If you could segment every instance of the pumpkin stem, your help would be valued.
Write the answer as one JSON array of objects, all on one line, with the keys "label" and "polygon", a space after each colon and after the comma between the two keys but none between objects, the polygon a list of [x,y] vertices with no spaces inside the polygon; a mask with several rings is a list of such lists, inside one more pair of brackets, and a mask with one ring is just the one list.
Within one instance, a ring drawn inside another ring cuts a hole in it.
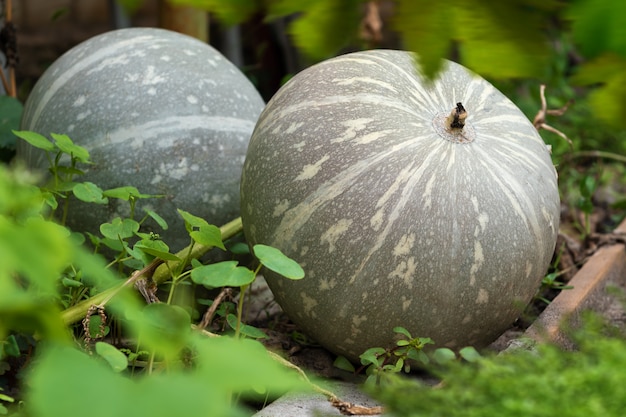
[{"label": "pumpkin stem", "polygon": [[465,125],[465,120],[468,114],[461,102],[458,102],[446,120],[446,124],[449,129],[462,129]]}]

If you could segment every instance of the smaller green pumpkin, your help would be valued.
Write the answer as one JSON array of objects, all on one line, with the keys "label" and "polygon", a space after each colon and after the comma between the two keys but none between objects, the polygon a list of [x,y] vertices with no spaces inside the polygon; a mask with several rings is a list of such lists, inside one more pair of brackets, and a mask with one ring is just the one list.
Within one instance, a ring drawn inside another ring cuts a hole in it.
[{"label": "smaller green pumpkin", "polygon": [[366,348],[394,346],[394,327],[403,326],[415,336],[432,338],[438,347],[486,346],[508,328],[535,294],[553,254],[558,230],[560,207],[557,177],[546,145],[521,111],[492,85],[456,63],[447,62],[441,75],[431,84],[417,71],[413,55],[402,51],[377,50],[344,55],[313,66],[296,75],[270,101],[259,118],[249,145],[241,182],[242,218],[246,237],[251,245],[261,243],[276,247],[301,264],[307,275],[302,281],[288,281],[266,270],[266,278],[278,302],[297,325],[328,349],[356,361]]},{"label": "smaller green pumpkin", "polygon": [[[37,82],[26,102],[20,128],[48,136],[52,133],[66,134],[89,151],[94,164],[85,168],[87,173],[80,181],[90,181],[105,189],[131,185],[146,194],[164,195],[161,199],[141,200],[137,206],[153,209],[169,223],[168,231],[156,230],[173,249],[179,249],[190,243],[183,222],[175,209],[180,208],[219,226],[239,216],[239,178],[249,138],[264,102],[252,84],[237,68],[212,47],[194,38],[166,30],[153,28],[132,28],[113,31],[92,38],[73,48],[53,63]],[[98,232],[99,225],[115,217],[129,215],[127,206],[112,198],[106,207],[89,205],[72,199],[69,210],[68,225],[78,231]],[[22,143],[18,148],[18,155],[34,168],[46,169],[48,161],[39,150]]]}]

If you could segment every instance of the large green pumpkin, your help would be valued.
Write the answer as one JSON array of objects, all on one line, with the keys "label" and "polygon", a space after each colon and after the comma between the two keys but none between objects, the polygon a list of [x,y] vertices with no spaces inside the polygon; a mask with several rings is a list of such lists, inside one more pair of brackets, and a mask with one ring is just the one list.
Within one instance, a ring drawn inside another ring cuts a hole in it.
[{"label": "large green pumpkin", "polygon": [[[21,127],[47,136],[51,133],[68,134],[75,142],[89,149],[94,165],[85,167],[87,174],[79,180],[93,182],[105,189],[129,185],[135,186],[143,193],[165,195],[160,199],[142,201],[137,205],[153,209],[167,220],[170,226],[166,232],[157,230],[168,244],[177,249],[189,243],[183,223],[175,208],[186,210],[218,226],[239,216],[239,181],[248,141],[264,102],[254,87],[237,68],[212,47],[194,38],[166,30],[153,28],[132,28],[113,31],[94,37],[76,46],[54,62],[38,81],[26,102]],[[117,216],[128,216],[127,205],[113,199],[106,207],[84,204],[72,199],[67,223],[76,230],[97,233],[99,225]],[[47,168],[48,162],[43,153],[25,143],[18,148],[18,155],[35,168]]]},{"label": "large green pumpkin", "polygon": [[560,206],[556,172],[545,144],[523,113],[491,84],[456,63],[447,62],[443,73],[431,85],[418,72],[412,55],[403,51],[379,50],[349,54],[325,61],[296,75],[270,101],[259,118],[248,148],[241,184],[242,216],[245,234],[250,244],[264,243],[278,248],[301,264],[307,274],[302,281],[288,281],[267,270],[265,275],[278,303],[303,330],[327,348],[354,360],[368,347],[388,347],[394,344],[394,326],[404,326],[415,336],[432,338],[438,347],[486,346],[510,326],[535,294],[552,257],[558,232]]}]

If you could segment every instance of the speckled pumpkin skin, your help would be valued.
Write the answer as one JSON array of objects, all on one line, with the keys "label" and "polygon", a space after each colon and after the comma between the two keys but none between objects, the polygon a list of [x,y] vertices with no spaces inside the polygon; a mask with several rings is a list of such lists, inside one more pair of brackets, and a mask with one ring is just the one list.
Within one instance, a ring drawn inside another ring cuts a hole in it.
[{"label": "speckled pumpkin skin", "polygon": [[[82,180],[94,182],[104,189],[132,185],[144,193],[166,195],[159,200],[142,200],[137,206],[148,206],[165,218],[171,226],[167,232],[157,230],[172,248],[181,248],[189,242],[183,223],[175,209],[180,208],[219,226],[239,216],[239,181],[248,141],[264,103],[255,88],[237,68],[212,47],[191,37],[165,30],[152,28],[133,28],[109,32],[90,39],[73,48],[53,63],[36,84],[25,105],[21,129],[34,131],[48,136],[51,132],[66,134],[90,152],[94,165],[88,167]],[[75,230],[97,232],[100,224],[119,215],[128,215],[127,205],[112,199],[108,206],[86,205],[76,201],[71,202],[68,224]],[[42,153],[26,144],[21,144],[17,153],[33,167],[47,168],[48,164]]]},{"label": "speckled pumpkin skin", "polygon": [[[454,63],[447,63],[444,73],[430,87],[421,79],[410,53],[395,51],[369,51],[345,55],[321,63],[298,74],[273,97],[259,118],[249,145],[241,183],[242,216],[245,234],[250,244],[261,243],[277,247],[302,265],[307,276],[301,281],[290,281],[266,270],[266,278],[280,306],[308,334],[330,350],[354,360],[368,347],[394,345],[394,326],[406,327],[415,336],[432,338],[438,347],[486,346],[511,325],[536,292],[553,254],[559,223],[559,198],[556,173],[546,146],[530,122],[515,105],[489,83]],[[464,132],[472,141],[452,142],[438,122],[446,117],[459,101],[469,113]]]}]

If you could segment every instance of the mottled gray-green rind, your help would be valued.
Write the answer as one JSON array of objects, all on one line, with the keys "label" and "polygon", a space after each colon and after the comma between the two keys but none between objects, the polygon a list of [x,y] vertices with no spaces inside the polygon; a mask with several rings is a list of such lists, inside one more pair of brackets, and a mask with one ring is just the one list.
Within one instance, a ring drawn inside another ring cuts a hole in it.
[{"label": "mottled gray-green rind", "polygon": [[[175,209],[181,208],[219,226],[239,216],[239,182],[247,145],[255,123],[264,105],[262,98],[244,75],[215,49],[199,40],[174,32],[152,28],[133,28],[109,32],[90,39],[73,48],[53,63],[36,84],[25,105],[21,129],[35,131],[47,136],[51,133],[67,134],[77,143],[88,149],[95,164],[87,168],[87,175],[81,179],[93,182],[104,188],[132,185],[144,193],[166,195],[163,199],[138,203],[155,210],[169,222],[170,230],[161,233],[167,243],[179,249],[189,243],[182,220]],[[128,215],[127,204],[121,205],[114,201],[106,207],[89,206],[73,201],[70,210],[69,225],[78,230],[87,230],[97,233],[99,224],[119,215]],[[48,163],[41,152],[22,143],[17,152],[33,167],[47,168]]]},{"label": "mottled gray-green rind", "polygon": [[[267,279],[280,305],[303,330],[327,348],[355,360],[367,347],[393,345],[393,326],[405,326],[414,336],[431,337],[438,347],[486,346],[511,325],[534,295],[549,264],[555,246],[559,220],[557,177],[546,145],[520,110],[494,87],[457,64],[448,63],[442,76],[429,88],[416,73],[410,54],[397,51],[371,51],[345,55],[316,65],[297,75],[274,96],[259,118],[248,149],[241,185],[242,213],[245,235],[251,244],[261,243],[274,246],[301,263],[307,275],[300,281],[289,281],[267,271]],[[473,142],[455,143],[442,137],[432,122],[440,114],[447,114],[461,101],[469,114],[467,121],[475,136]]]}]

